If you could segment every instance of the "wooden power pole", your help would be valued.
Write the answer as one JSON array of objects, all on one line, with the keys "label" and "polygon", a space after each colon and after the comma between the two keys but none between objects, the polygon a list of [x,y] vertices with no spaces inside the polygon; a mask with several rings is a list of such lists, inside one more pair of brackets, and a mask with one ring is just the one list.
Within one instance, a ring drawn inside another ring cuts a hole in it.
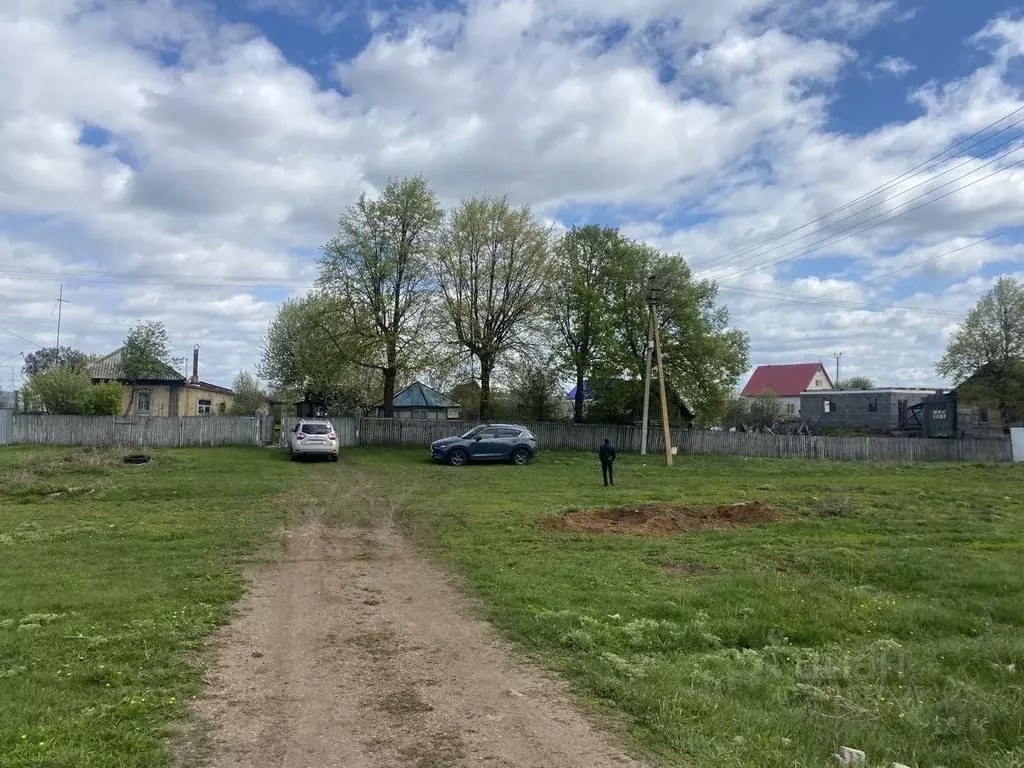
[{"label": "wooden power pole", "polygon": [[659,330],[656,317],[653,317],[653,307],[652,312],[655,347],[658,367],[663,436],[665,446],[666,464],[671,466],[673,462],[668,406],[667,400],[663,356]]},{"label": "wooden power pole", "polygon": [[[645,365],[644,388],[640,454],[647,455],[649,420],[649,408],[653,350],[654,336],[654,316],[651,289],[648,288],[648,328],[647,343],[645,351]],[[648,286],[652,285],[653,275],[648,280]]]}]

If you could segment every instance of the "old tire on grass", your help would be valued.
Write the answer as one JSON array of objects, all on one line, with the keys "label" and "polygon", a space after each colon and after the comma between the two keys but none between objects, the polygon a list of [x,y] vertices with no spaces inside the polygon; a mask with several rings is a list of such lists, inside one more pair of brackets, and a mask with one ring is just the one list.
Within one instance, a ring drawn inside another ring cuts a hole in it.
[{"label": "old tire on grass", "polygon": [[130,455],[123,458],[123,463],[130,465],[143,465],[150,462],[150,456],[146,455]]},{"label": "old tire on grass", "polygon": [[468,463],[468,454],[463,448],[454,448],[448,455],[448,463],[452,466],[462,466]]}]

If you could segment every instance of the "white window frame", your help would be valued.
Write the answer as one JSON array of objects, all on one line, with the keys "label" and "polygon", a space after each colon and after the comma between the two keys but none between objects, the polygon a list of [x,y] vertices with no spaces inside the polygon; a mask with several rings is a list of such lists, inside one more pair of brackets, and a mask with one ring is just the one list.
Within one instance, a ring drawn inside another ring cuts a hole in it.
[{"label": "white window frame", "polygon": [[197,405],[197,415],[203,416],[206,415],[212,415],[213,406],[212,403],[212,399],[199,399]]},{"label": "white window frame", "polygon": [[[137,414],[147,415],[151,413],[152,405],[152,390],[144,389],[142,390],[137,390],[135,394],[135,410]],[[145,398],[145,408],[142,407],[143,398]]]}]

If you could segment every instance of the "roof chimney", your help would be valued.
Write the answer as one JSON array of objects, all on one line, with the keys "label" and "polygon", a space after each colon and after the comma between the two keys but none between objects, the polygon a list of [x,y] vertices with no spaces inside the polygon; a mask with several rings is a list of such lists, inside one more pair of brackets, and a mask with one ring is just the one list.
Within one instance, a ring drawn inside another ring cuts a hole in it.
[{"label": "roof chimney", "polygon": [[190,381],[191,384],[199,384],[198,368],[199,362],[199,345],[195,344],[193,352],[193,360],[192,375]]}]

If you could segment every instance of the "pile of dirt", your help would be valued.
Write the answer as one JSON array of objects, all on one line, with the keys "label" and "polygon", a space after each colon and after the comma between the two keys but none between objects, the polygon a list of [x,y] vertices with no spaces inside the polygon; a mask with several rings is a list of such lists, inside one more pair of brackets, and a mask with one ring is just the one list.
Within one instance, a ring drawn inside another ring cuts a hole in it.
[{"label": "pile of dirt", "polygon": [[780,516],[777,510],[764,502],[753,501],[721,506],[680,507],[661,503],[653,503],[637,507],[584,510],[543,518],[539,524],[551,531],[629,534],[656,537],[673,535],[685,532],[712,531],[725,531],[778,520]]}]

